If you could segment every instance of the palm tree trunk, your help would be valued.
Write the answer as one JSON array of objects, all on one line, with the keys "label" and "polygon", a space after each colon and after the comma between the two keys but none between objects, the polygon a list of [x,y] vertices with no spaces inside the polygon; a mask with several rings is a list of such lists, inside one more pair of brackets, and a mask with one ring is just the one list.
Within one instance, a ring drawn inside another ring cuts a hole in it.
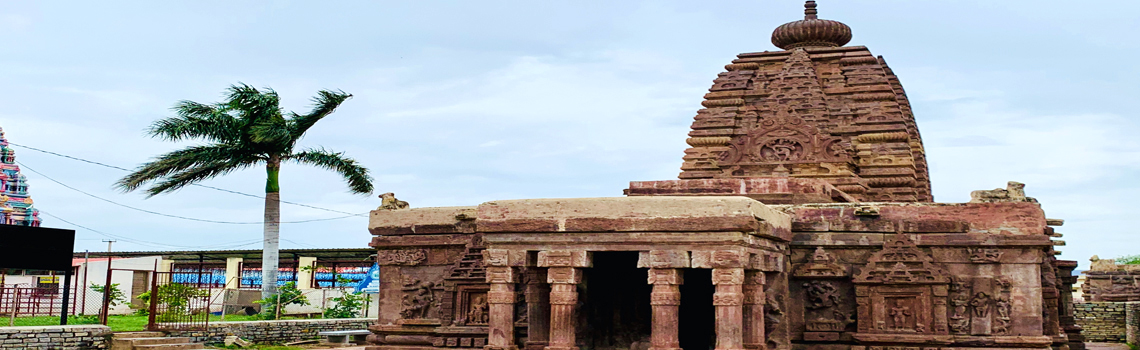
[{"label": "palm tree trunk", "polygon": [[275,157],[267,163],[267,177],[264,216],[264,235],[262,261],[262,298],[268,298],[277,294],[277,287],[279,263],[280,205],[280,196],[278,178],[280,168],[279,161]]}]

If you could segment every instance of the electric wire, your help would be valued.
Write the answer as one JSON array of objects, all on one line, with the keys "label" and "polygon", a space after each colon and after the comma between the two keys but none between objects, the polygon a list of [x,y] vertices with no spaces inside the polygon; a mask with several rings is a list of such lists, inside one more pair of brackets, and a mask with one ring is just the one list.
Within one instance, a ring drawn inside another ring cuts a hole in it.
[{"label": "electric wire", "polygon": [[[119,170],[130,172],[132,170],[121,167],[58,153],[20,144],[9,142],[9,145],[15,146],[48,154],[91,164]],[[281,203],[338,213],[356,216],[365,216],[366,214],[357,214],[299,203],[280,200]],[[265,197],[247,193],[199,184],[190,184],[193,186],[205,188],[264,200]]]},{"label": "electric wire", "polygon": [[[107,237],[117,239],[126,242],[145,246],[161,248],[164,247],[200,249],[206,249],[211,248],[215,249],[222,248],[234,248],[259,243],[263,241],[262,239],[222,243],[216,245],[196,246],[189,246],[169,244],[142,240],[135,239],[120,235],[108,233],[90,228],[62,218],[45,211],[37,209],[39,213],[60,221]],[[299,244],[297,242],[292,243]]]},{"label": "electric wire", "polygon": [[[98,196],[68,185],[52,178],[16,160],[17,164],[26,169],[64,187],[102,201],[118,206],[150,214],[192,221],[221,224],[249,225],[252,224],[262,224],[265,222],[246,222],[224,221],[194,218],[157,212],[123,204],[107,199]],[[351,215],[329,218],[303,220],[295,221],[282,221],[278,224],[288,224],[335,220],[353,217],[361,216],[361,214],[351,214]]]}]

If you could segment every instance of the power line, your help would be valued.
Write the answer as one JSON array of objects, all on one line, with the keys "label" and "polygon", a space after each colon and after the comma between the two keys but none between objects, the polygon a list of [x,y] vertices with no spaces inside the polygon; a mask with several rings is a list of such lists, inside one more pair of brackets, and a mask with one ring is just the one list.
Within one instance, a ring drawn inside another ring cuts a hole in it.
[{"label": "power line", "polygon": [[[62,154],[41,149],[9,142],[9,145],[15,146],[57,156],[78,161],[124,171],[131,172],[131,170],[124,168],[99,162]],[[211,189],[215,190],[264,200],[266,197],[216,187],[198,184],[190,184],[193,186]],[[357,214],[299,203],[286,201],[281,200],[281,203],[338,213],[356,216],[363,216],[367,214]]]},{"label": "power line", "polygon": [[80,228],[111,238],[117,239],[122,241],[146,246],[162,248],[163,247],[188,248],[206,249],[209,248],[227,248],[244,246],[262,242],[262,239],[247,241],[228,242],[215,245],[199,246],[191,246],[175,245],[135,239],[120,235],[108,233],[90,228],[67,220],[42,210],[37,209],[38,212],[60,221],[71,225]]},{"label": "power line", "polygon": [[[100,197],[63,183],[33,169],[18,161],[16,163],[24,168],[64,187],[91,197],[111,204],[130,209],[150,214],[193,221],[222,224],[236,224],[240,225],[253,224],[263,224],[263,222],[243,222],[223,221],[194,218],[176,215],[157,212],[131,206]],[[361,214],[352,214],[350,215],[331,218],[315,219],[295,221],[285,221],[279,222],[280,224],[293,223],[299,223],[334,220],[358,216]]]}]

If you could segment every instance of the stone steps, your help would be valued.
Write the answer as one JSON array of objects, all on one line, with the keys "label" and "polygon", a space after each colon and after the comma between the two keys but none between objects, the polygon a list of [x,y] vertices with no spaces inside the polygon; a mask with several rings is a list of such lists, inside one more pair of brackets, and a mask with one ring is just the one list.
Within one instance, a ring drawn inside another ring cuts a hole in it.
[{"label": "stone steps", "polygon": [[193,350],[204,349],[201,344],[191,343],[189,338],[183,337],[166,337],[164,333],[160,332],[122,332],[114,334],[110,350]]}]

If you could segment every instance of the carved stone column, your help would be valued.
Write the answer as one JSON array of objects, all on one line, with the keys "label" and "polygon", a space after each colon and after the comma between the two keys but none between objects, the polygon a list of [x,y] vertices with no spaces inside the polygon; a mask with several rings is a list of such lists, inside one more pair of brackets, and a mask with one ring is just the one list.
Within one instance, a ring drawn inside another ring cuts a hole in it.
[{"label": "carved stone column", "polygon": [[713,304],[715,308],[716,326],[716,350],[739,350],[744,349],[743,336],[744,332],[743,327],[744,319],[743,306],[744,296],[743,292],[744,274],[744,268],[714,268],[712,272],[712,281],[716,288],[713,297]]},{"label": "carved stone column", "polygon": [[581,267],[590,267],[589,253],[585,251],[543,251],[538,254],[538,266],[547,268],[547,281],[551,284],[550,301],[550,328],[549,345],[544,348],[548,350],[577,350],[576,343],[576,326],[577,318],[575,314],[578,299],[577,286],[581,281],[582,277]]},{"label": "carved stone column", "polygon": [[550,293],[550,287],[547,281],[547,272],[545,268],[531,267],[527,271],[528,276],[525,293],[527,305],[528,325],[525,347],[528,350],[541,350],[547,346],[549,337],[550,307],[549,299]]},{"label": "carved stone column", "polygon": [[517,278],[514,268],[505,266],[486,266],[487,280],[490,284],[490,289],[487,294],[489,307],[489,332],[487,345],[483,348],[487,350],[517,350],[514,340],[514,315],[515,317],[514,306],[516,300],[515,285]]},{"label": "carved stone column", "polygon": [[757,270],[746,270],[743,288],[743,332],[743,344],[746,349],[757,350],[762,350],[766,348],[765,339],[765,334],[764,307],[766,299],[764,288],[766,283],[764,272]]},{"label": "carved stone column", "polygon": [[679,306],[681,301],[680,286],[683,282],[682,270],[673,268],[650,268],[648,275],[648,283],[653,285],[651,296],[652,317],[651,350],[680,350],[679,337]]},{"label": "carved stone column", "polygon": [[515,285],[518,281],[517,271],[514,266],[519,266],[525,261],[525,251],[513,251],[498,249],[487,249],[483,251],[486,274],[486,281],[491,285],[487,294],[488,310],[488,323],[489,331],[486,350],[518,350],[515,341],[515,329],[514,325],[516,296]]}]

